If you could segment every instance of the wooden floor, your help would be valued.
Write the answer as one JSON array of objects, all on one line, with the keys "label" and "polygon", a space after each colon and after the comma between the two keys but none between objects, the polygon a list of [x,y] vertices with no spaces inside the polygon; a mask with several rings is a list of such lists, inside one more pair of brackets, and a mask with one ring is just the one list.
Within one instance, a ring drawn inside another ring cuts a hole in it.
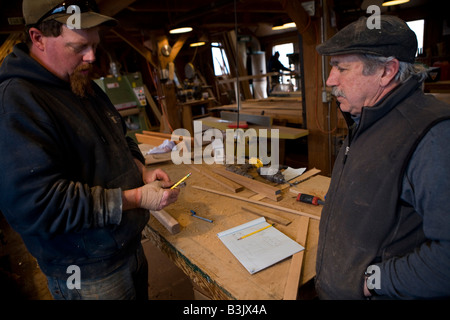
[{"label": "wooden floor", "polygon": [[[8,224],[0,212],[0,301],[7,300],[53,300],[51,295],[47,287],[47,281],[34,258],[27,250],[21,238]],[[191,283],[188,277],[154,246],[148,241],[144,241],[143,245],[149,264],[149,300],[191,300],[195,298]]]}]

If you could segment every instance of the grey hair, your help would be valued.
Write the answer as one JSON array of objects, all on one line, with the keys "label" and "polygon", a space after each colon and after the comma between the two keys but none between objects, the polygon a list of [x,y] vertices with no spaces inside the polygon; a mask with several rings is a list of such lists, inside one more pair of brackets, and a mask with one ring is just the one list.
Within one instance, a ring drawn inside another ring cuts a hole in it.
[{"label": "grey hair", "polygon": [[[394,79],[394,81],[402,83],[406,82],[409,78],[414,77],[420,82],[424,81],[428,75],[426,69],[423,65],[410,63],[399,61],[399,69]],[[363,71],[363,75],[370,75],[374,74],[377,69],[384,66],[395,58],[391,56],[387,57],[380,56],[367,54],[361,54],[360,57],[364,65]]]}]

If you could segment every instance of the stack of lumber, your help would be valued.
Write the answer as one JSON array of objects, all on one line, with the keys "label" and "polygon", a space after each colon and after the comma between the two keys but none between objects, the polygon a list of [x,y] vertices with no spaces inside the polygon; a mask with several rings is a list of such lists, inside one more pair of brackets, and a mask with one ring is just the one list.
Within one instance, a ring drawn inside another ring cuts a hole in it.
[{"label": "stack of lumber", "polygon": [[[295,124],[303,124],[302,107],[302,102],[300,97],[271,97],[266,99],[248,99],[240,103],[241,108],[239,113],[248,114],[269,116],[273,119],[280,122],[285,122]],[[237,111],[237,105],[235,104],[217,107],[209,110],[218,110]]]},{"label": "stack of lumber", "polygon": [[174,141],[176,145],[177,144],[182,141],[184,141],[188,143],[188,145],[193,146],[193,138],[191,137],[187,137],[165,133],[155,132],[143,130],[144,131],[140,134],[141,133],[136,133],[135,135],[138,142],[141,143],[147,144],[153,146],[158,146],[162,144],[165,140],[171,140],[172,136],[179,139],[178,141]]}]

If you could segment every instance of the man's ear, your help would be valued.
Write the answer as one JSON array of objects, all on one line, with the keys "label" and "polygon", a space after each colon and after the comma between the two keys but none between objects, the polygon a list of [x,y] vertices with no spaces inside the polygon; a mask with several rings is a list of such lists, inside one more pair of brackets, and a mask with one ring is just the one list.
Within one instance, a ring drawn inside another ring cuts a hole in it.
[{"label": "man's ear", "polygon": [[41,31],[36,28],[30,28],[28,32],[31,40],[34,46],[38,49],[42,51],[45,49],[44,36]]},{"label": "man's ear", "polygon": [[380,84],[382,87],[386,87],[394,79],[398,72],[399,68],[399,61],[396,59],[392,59],[391,61],[387,62],[384,68],[384,71],[380,80]]}]

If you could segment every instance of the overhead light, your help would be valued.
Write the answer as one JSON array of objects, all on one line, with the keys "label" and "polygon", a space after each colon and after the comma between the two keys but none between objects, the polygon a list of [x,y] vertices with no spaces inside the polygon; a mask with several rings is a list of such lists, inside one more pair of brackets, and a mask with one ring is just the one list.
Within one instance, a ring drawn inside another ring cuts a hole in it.
[{"label": "overhead light", "polygon": [[281,25],[274,25],[272,28],[272,30],[282,30],[291,28],[295,28],[296,26],[295,22],[288,22],[290,23],[285,23]]},{"label": "overhead light", "polygon": [[170,34],[179,34],[191,32],[194,29],[191,27],[179,27],[181,28],[176,28],[169,31]]},{"label": "overhead light", "polygon": [[409,2],[411,0],[385,0],[384,2],[383,0],[382,6],[392,6],[401,4]]},{"label": "overhead light", "polygon": [[290,28],[294,28],[296,27],[296,23],[294,22],[290,22],[285,24],[282,26],[286,29]]},{"label": "overhead light", "polygon": [[197,42],[192,43],[191,42],[190,47],[198,47],[202,46],[206,44],[207,43],[203,41],[199,41]]}]

